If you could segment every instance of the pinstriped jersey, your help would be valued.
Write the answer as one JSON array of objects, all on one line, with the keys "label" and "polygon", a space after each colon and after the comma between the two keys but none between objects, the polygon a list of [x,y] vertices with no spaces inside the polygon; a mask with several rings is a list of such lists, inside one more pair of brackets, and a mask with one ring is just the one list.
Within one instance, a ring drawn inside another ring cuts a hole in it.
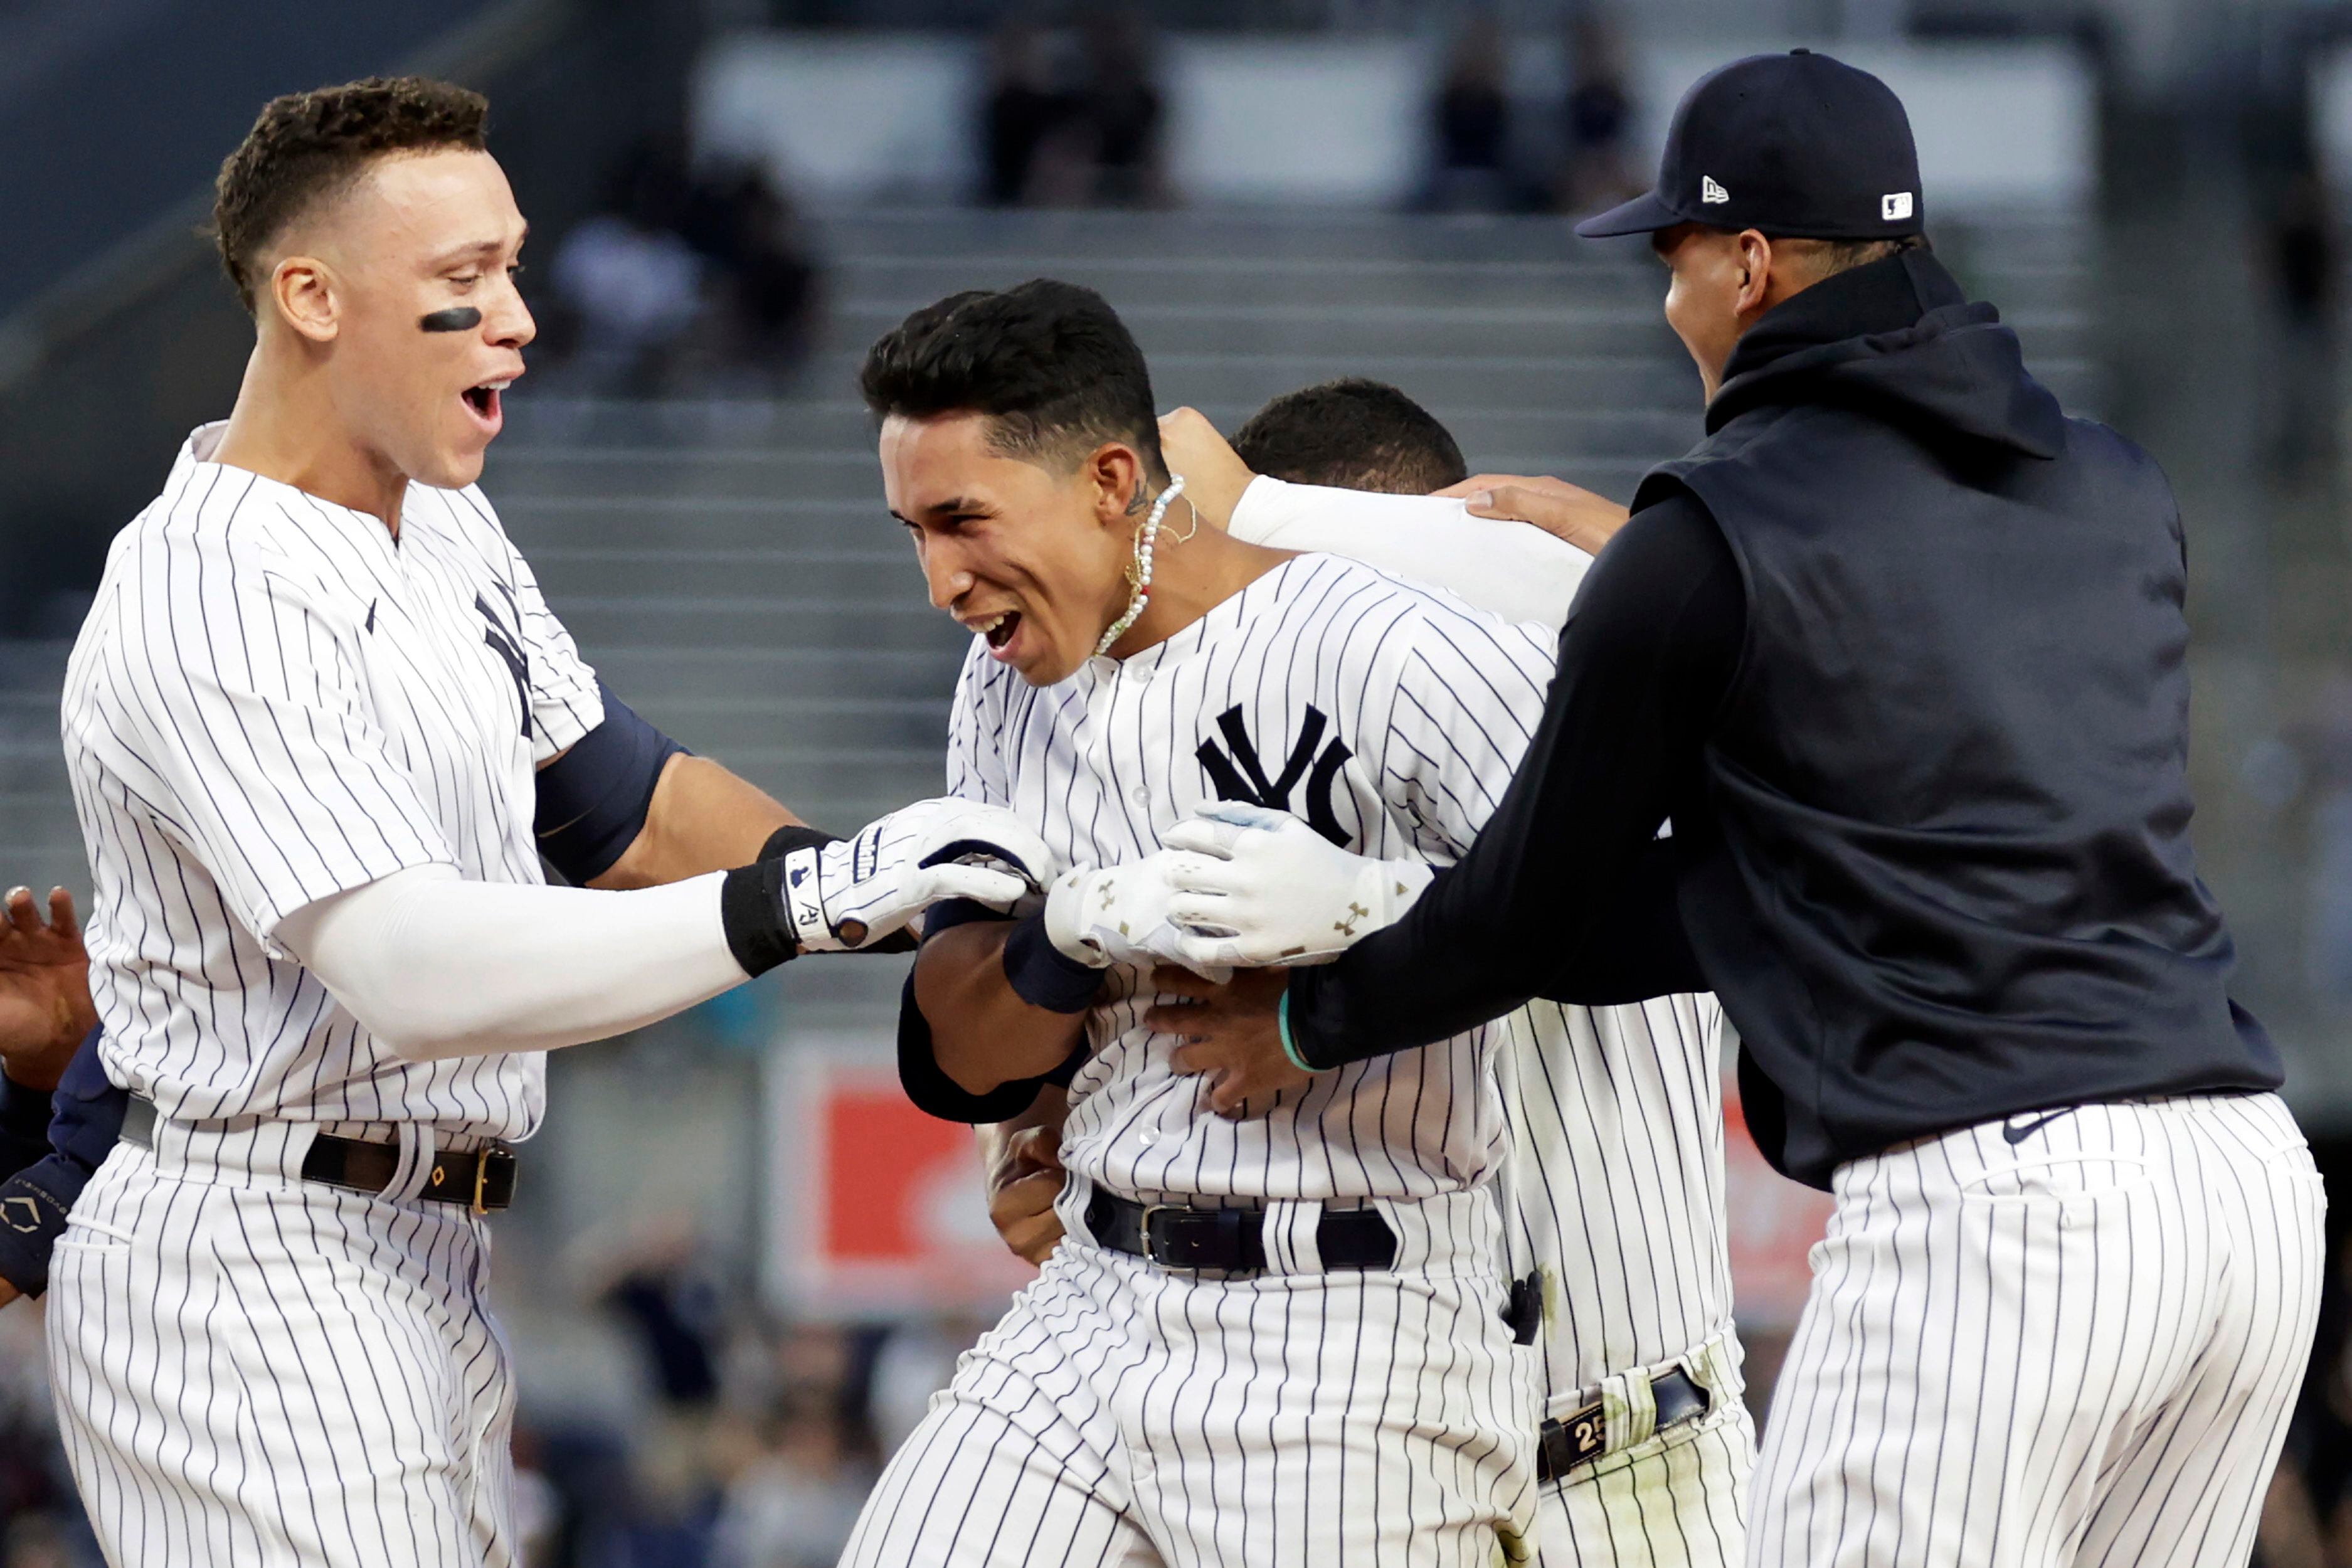
[{"label": "pinstriped jersey", "polygon": [[1540,1272],[1546,1307],[1542,1343],[1551,1415],[1559,1415],[1609,1375],[1672,1360],[1731,1324],[1720,1078],[1720,1007],[1704,993],[1593,1009],[1538,1000],[1503,1021],[1511,1041],[1496,1058],[1514,1145],[1502,1179],[1507,1256],[1514,1277]]},{"label": "pinstriped jersey", "polygon": [[[1731,1323],[1720,1084],[1722,1011],[1712,994],[1682,994],[1600,1009],[1537,1001],[1493,1026],[1508,1034],[1495,1058],[1513,1148],[1501,1182],[1511,1271],[1545,1278],[1544,1354],[1551,1415],[1575,1404],[1605,1376],[1673,1359]],[[1457,502],[1260,481],[1254,482],[1233,516],[1236,538],[1349,553],[1394,571],[1418,570],[1486,608],[1498,587]],[[1513,602],[1554,605],[1547,634],[1556,631],[1582,578],[1588,557],[1565,546],[1521,552],[1522,572],[1539,574],[1511,588]]]},{"label": "pinstriped jersey", "polygon": [[[950,718],[950,792],[1013,808],[1072,866],[1112,866],[1151,854],[1172,826],[1215,800],[1242,798],[1293,813],[1358,854],[1451,863],[1471,842],[1523,752],[1541,712],[1553,659],[1543,637],[1353,562],[1309,554],[1288,559],[1162,643],[1121,661],[1097,657],[1051,688],[1033,688],[974,639]],[[1228,1121],[1208,1110],[1202,1080],[1172,1071],[1174,1039],[1142,1027],[1150,998],[1142,971],[1116,967],[1086,1026],[1092,1054],[1073,1080],[1062,1154],[1067,1167],[1129,1196],[1412,1197],[1469,1187],[1493,1173],[1505,1142],[1490,1056],[1502,1033],[1493,1025],[1425,1048],[1345,1067]]]},{"label": "pinstriped jersey", "polygon": [[284,917],[311,902],[411,867],[446,863],[470,879],[520,884],[544,880],[532,834],[535,768],[603,721],[594,679],[480,492],[407,486],[397,542],[382,521],[209,458],[224,427],[206,426],[184,448],[162,495],[115,540],[97,597],[70,657],[60,719],[64,746],[95,885],[87,933],[109,1074],[179,1120],[261,1115],[293,1121],[427,1121],[446,1131],[519,1138],[535,1130],[544,1106],[544,1055],[520,1054],[404,1063],[346,1014],[274,936]]}]

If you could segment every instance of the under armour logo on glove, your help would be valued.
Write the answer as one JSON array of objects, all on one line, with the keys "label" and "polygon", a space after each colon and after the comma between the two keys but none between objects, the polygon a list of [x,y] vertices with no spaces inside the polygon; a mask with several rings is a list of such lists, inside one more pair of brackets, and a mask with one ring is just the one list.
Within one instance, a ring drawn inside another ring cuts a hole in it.
[{"label": "under armour logo on glove", "polygon": [[1353,753],[1344,742],[1335,739],[1328,746],[1320,746],[1329,721],[1318,709],[1308,704],[1294,744],[1277,778],[1268,781],[1256,749],[1244,724],[1242,707],[1230,708],[1216,721],[1231,755],[1212,741],[1202,742],[1195,752],[1222,800],[1255,805],[1276,811],[1289,811],[1292,791],[1305,779],[1305,821],[1333,845],[1347,847],[1352,837],[1337,821],[1336,800],[1340,770]]}]

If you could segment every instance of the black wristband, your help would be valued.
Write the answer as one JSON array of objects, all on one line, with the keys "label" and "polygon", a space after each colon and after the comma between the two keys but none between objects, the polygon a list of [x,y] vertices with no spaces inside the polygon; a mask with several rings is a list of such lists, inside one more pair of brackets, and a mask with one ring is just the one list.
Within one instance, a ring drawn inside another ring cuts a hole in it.
[{"label": "black wristband", "polygon": [[779,858],[794,850],[838,842],[840,837],[803,824],[793,824],[780,827],[763,843],[757,858],[761,861]]},{"label": "black wristband", "polygon": [[798,955],[800,949],[785,918],[782,893],[783,863],[781,858],[766,858],[727,873],[722,884],[721,905],[722,926],[732,955],[748,974],[756,977]]},{"label": "black wristband", "polygon": [[1047,937],[1042,912],[1020,920],[1007,935],[1003,951],[1003,962],[1007,979],[1015,994],[1027,1004],[1061,1014],[1084,1013],[1092,1004],[1104,978],[1104,972],[1074,961],[1055,948]]}]

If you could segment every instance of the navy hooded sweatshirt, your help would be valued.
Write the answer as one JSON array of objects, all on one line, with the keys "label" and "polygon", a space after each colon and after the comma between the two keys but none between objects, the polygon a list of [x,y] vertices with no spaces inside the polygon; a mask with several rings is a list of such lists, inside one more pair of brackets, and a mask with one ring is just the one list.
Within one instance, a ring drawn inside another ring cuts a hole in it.
[{"label": "navy hooded sweatshirt", "polygon": [[1601,555],[1570,611],[1544,723],[1486,832],[1404,920],[1329,966],[1294,974],[1287,1004],[1294,1041],[1319,1066],[1430,1042],[1537,996],[1600,1005],[1678,989],[1714,989],[1740,1036],[1748,1121],[1776,1166],[1818,1186],[1846,1159],[2019,1112],[2104,1100],[2276,1088],[2282,1075],[2267,1037],[2226,994],[2232,945],[2189,852],[2184,543],[2177,508],[2158,465],[2111,429],[2063,416],[1990,305],[1970,303],[1932,255],[1913,250],[1830,278],[1769,311],[1738,345],[1696,448],[1644,479],[1631,523]]}]

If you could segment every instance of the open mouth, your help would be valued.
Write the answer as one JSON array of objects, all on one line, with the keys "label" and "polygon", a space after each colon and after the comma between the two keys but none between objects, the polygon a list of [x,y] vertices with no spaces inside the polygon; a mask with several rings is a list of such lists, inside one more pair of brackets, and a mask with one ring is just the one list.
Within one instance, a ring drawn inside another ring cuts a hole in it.
[{"label": "open mouth", "polygon": [[461,397],[478,421],[495,430],[502,422],[500,394],[512,384],[510,378],[482,384],[466,390]]},{"label": "open mouth", "polygon": [[1006,648],[1017,633],[1023,616],[1019,611],[1007,611],[1001,614],[992,621],[972,623],[972,629],[983,636],[992,650],[1000,652]]}]

